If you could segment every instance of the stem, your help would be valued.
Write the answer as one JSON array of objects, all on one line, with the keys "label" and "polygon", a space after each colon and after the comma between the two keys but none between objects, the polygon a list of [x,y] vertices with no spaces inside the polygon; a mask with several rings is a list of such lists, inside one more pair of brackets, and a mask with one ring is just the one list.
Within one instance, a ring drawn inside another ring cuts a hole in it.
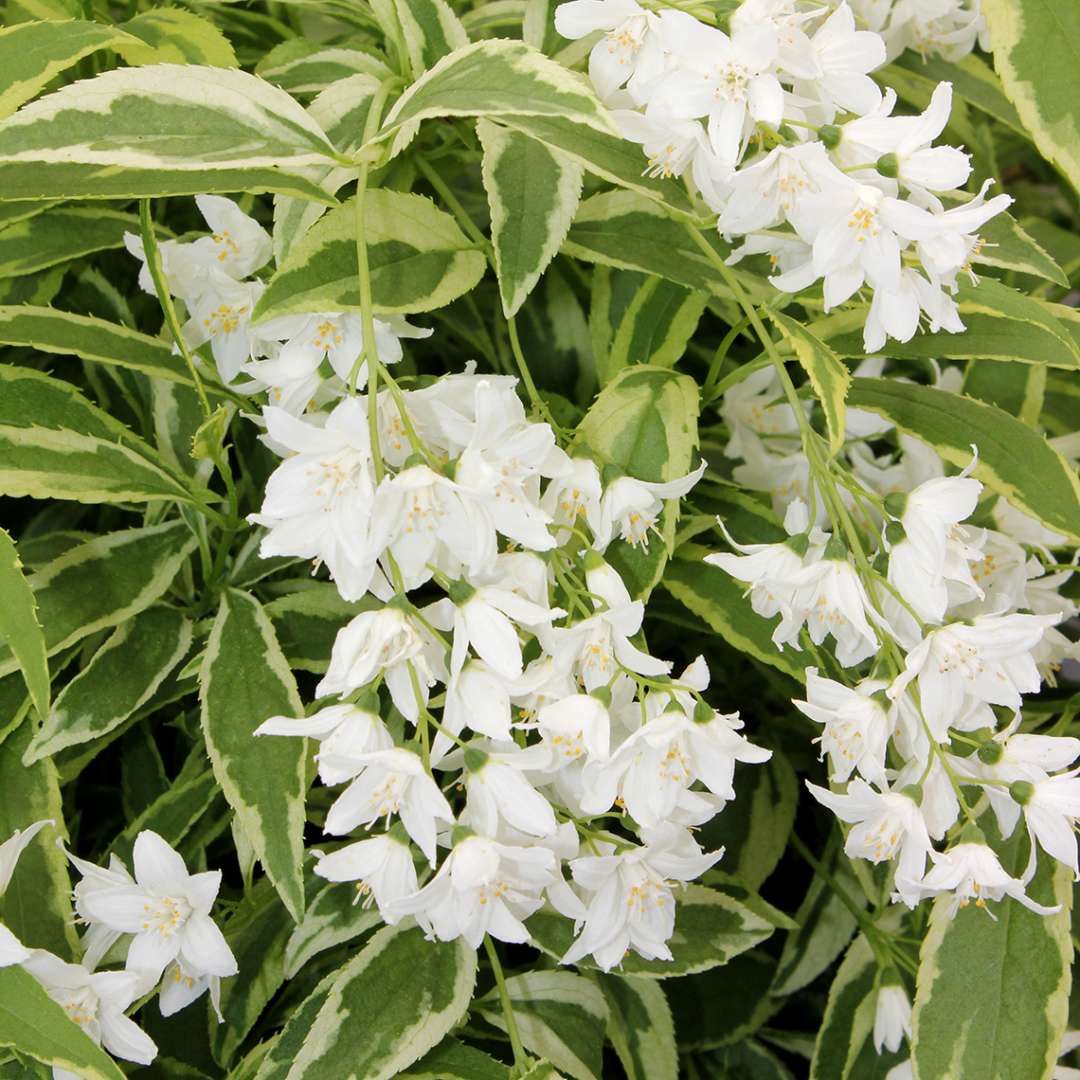
[{"label": "stem", "polygon": [[485,934],[484,943],[486,952],[493,971],[513,1053],[515,1068],[527,1065],[528,1058],[521,1042],[502,968],[495,946],[490,936]]},{"label": "stem", "polygon": [[211,410],[204,386],[191,353],[184,339],[164,274],[150,211],[151,203],[149,198],[140,200],[140,230],[147,264],[167,326],[176,346],[186,363],[197,393],[204,418],[209,418]]},{"label": "stem", "polygon": [[538,391],[533,380],[522,351],[514,317],[506,318],[512,353],[528,395],[532,404],[557,433],[562,431]]}]

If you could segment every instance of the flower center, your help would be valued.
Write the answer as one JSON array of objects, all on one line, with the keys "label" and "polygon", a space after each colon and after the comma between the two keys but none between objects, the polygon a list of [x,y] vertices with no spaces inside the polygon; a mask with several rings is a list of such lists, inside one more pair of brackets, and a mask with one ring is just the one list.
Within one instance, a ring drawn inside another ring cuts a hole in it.
[{"label": "flower center", "polygon": [[157,934],[164,939],[169,939],[185,924],[192,911],[191,905],[185,898],[159,897],[148,900],[143,906],[142,930]]}]

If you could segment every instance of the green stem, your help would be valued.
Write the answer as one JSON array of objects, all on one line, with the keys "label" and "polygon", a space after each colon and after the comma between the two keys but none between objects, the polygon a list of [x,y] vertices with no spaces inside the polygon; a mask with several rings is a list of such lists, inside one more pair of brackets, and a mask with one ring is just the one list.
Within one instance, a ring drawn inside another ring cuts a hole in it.
[{"label": "green stem", "polygon": [[485,950],[493,971],[513,1053],[515,1069],[527,1065],[528,1057],[522,1045],[500,961],[493,940],[485,934],[484,942]]},{"label": "green stem", "polygon": [[204,418],[209,418],[211,410],[205,389],[191,353],[183,336],[164,274],[151,214],[151,203],[149,198],[140,200],[140,230],[148,269],[167,325],[174,342],[186,363],[197,393]]}]

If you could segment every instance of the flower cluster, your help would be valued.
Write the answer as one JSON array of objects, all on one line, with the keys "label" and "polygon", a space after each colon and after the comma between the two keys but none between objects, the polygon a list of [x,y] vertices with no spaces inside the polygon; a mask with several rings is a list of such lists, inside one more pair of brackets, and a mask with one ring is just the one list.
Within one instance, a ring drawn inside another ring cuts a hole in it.
[{"label": "flower cluster", "polygon": [[[825,463],[810,432],[807,454],[798,434],[810,407],[792,395],[786,401],[776,369],[755,370],[726,393],[722,411],[730,435],[726,448],[739,484],[769,494],[789,536],[783,542],[744,545],[729,537],[733,551],[706,558],[746,586],[754,612],[777,621],[771,638],[779,649],[810,650],[818,665],[806,667],[806,697],[793,703],[815,726],[831,786],[807,785],[814,797],[847,824],[845,851],[850,858],[893,863],[893,899],[913,908],[923,898],[950,893],[953,911],[973,901],[979,908],[1008,895],[1038,913],[1052,911],[1026,895],[1040,848],[1080,877],[1074,828],[1080,814],[1079,739],[1024,730],[1021,696],[1038,691],[1068,658],[1080,658],[1080,648],[1057,628],[1079,610],[1061,591],[1073,570],[1059,569],[1049,553],[1067,540],[987,490],[972,474],[978,459],[953,476],[935,451],[873,414],[850,408],[843,459]],[[976,821],[984,809],[992,810],[999,833],[1008,838],[1022,820],[1030,836],[1030,861],[1019,877],[1007,874]],[[904,1026],[896,986],[881,997],[882,1043],[896,1049]],[[939,374],[939,388],[955,388],[955,370]]]},{"label": "flower cluster", "polygon": [[[320,856],[315,872],[333,881],[354,881],[389,923],[410,915],[438,939],[528,941],[524,921],[547,901],[580,932],[565,962],[592,954],[603,967],[618,965],[629,948],[650,959],[668,958],[675,911],[673,885],[701,876],[722,854],[702,852],[691,832],[732,800],[735,762],[762,762],[771,755],[742,736],[738,714],[720,715],[703,699],[710,673],[700,657],[675,679],[669,662],[650,655],[641,636],[645,608],[603,556],[612,543],[643,551],[658,542],[664,503],[687,494],[706,466],[665,482],[644,482],[582,452],[569,456],[549,424],[528,418],[513,378],[460,372],[417,387],[400,385],[385,367],[402,356],[396,335],[424,335],[399,323],[376,324],[376,394],[356,394],[368,384],[359,317],[338,312],[253,324],[249,308],[230,322],[188,323],[184,333],[192,349],[209,342],[222,379],[270,391],[261,418],[265,443],[282,458],[251,521],[265,529],[260,554],[301,558],[325,569],[344,600],[358,603],[358,613],[338,634],[316,695],[324,704],[310,717],[272,717],[256,734],[314,738],[321,782],[344,788],[325,816],[325,833],[363,838]],[[241,284],[257,296],[259,283],[227,283],[217,259],[243,272],[259,268],[268,256],[265,233],[232,203],[203,197],[198,205],[215,233],[210,239],[161,245],[170,289],[192,309],[229,306],[225,290]],[[287,339],[275,356],[260,357],[268,338]]]},{"label": "flower cluster", "polygon": [[688,176],[728,241],[741,241],[727,260],[734,265],[747,256],[768,255],[772,265],[771,283],[783,292],[800,294],[820,281],[826,313],[864,290],[871,299],[864,331],[867,352],[879,351],[888,339],[911,340],[923,318],[933,331],[964,330],[953,295],[979,247],[978,229],[1012,202],[1005,194],[986,200],[988,181],[974,198],[957,192],[972,173],[968,155],[954,147],[933,145],[948,123],[952,104],[951,84],[941,83],[921,116],[894,115],[896,94],[882,91],[870,75],[902,41],[947,40],[949,26],[979,27],[978,14],[952,0],[934,4],[872,1],[874,30],[860,29],[850,6],[804,5],[797,0],[747,0],[731,14],[729,34],[677,9],[649,12],[633,0],[571,0],[556,9],[556,28],[569,39],[605,31],[590,54],[589,75],[625,137],[643,145],[651,175]]},{"label": "flower cluster", "polygon": [[[141,998],[158,988],[161,1014],[169,1017],[208,991],[219,1017],[220,978],[237,974],[236,960],[210,913],[220,887],[221,870],[189,874],[182,858],[160,835],[146,829],[137,835],[133,849],[134,876],[114,854],[105,868],[67,854],[82,878],[73,891],[76,914],[86,926],[81,962],[70,963],[49,952],[25,946],[8,928],[0,924],[0,967],[20,965],[94,1042],[122,1060],[148,1065],[158,1053],[154,1042],[125,1013]],[[0,897],[6,889],[20,854],[40,830],[55,823],[46,819],[21,830],[0,845]],[[99,970],[100,965],[120,959],[120,948],[126,952],[123,970]],[[54,1080],[78,1080],[76,1073],[54,1066]]]}]

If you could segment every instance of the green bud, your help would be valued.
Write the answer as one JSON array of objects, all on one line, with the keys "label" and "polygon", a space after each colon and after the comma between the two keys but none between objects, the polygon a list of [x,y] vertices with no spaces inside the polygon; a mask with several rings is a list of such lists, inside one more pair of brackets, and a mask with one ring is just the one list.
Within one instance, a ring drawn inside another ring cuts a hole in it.
[{"label": "green bud", "polygon": [[460,607],[470,600],[476,591],[472,585],[462,579],[451,583],[448,593],[450,599],[455,606]]},{"label": "green bud", "polygon": [[894,492],[885,497],[884,504],[886,511],[893,517],[898,519],[902,517],[905,510],[908,497],[907,492]]},{"label": "green bud", "polygon": [[897,986],[903,987],[903,981],[897,968],[893,964],[889,964],[886,968],[881,969],[878,980],[878,987],[883,988]]},{"label": "green bud", "polygon": [[799,141],[798,136],[794,129],[789,125],[785,123],[779,126],[777,132],[785,141],[793,143]]},{"label": "green bud", "polygon": [[885,690],[879,690],[870,695],[872,701],[874,701],[882,710],[887,712],[892,707],[893,702],[889,697]]},{"label": "green bud", "polygon": [[900,793],[913,801],[916,806],[921,806],[923,799],[923,790],[920,784],[910,784],[901,789]]},{"label": "green bud", "polygon": [[802,533],[788,537],[785,543],[793,552],[801,558],[805,556],[809,547],[809,538],[807,533]]},{"label": "green bud", "polygon": [[698,700],[695,705],[693,713],[693,719],[695,723],[702,724],[711,722],[715,716],[715,710],[703,700]]},{"label": "green bud", "polygon": [[600,702],[606,708],[610,707],[612,700],[612,691],[606,686],[599,686],[591,691],[590,695]]},{"label": "green bud", "polygon": [[843,136],[842,128],[836,125],[829,124],[821,127],[818,131],[818,136],[821,142],[829,149],[835,149],[841,141]]},{"label": "green bud", "polygon": [[847,546],[839,535],[833,534],[827,543],[823,554],[823,558],[828,560],[847,561],[848,551]]},{"label": "green bud", "polygon": [[1033,783],[1023,780],[1018,780],[1009,785],[1009,795],[1019,806],[1026,806],[1031,800],[1035,793],[1035,787]]},{"label": "green bud", "polygon": [[974,843],[988,845],[983,831],[975,824],[970,822],[962,829],[956,843]]},{"label": "green bud", "polygon": [[885,533],[886,541],[891,548],[907,539],[906,532],[901,524],[897,521],[891,521],[886,524]]},{"label": "green bud", "polygon": [[877,170],[879,174],[890,179],[898,178],[900,162],[896,154],[892,153],[888,153],[878,158],[876,165]]},{"label": "green bud", "polygon": [[426,461],[423,455],[416,451],[413,451],[406,459],[403,466],[404,469],[426,464]]},{"label": "green bud", "polygon": [[982,763],[989,765],[995,765],[1000,761],[1004,754],[1004,748],[1001,743],[990,739],[982,744],[977,751],[977,756]]},{"label": "green bud", "polygon": [[452,830],[451,835],[452,846],[456,847],[460,843],[469,838],[475,835],[472,829],[467,826],[461,825],[455,825]]},{"label": "green bud", "polygon": [[473,773],[479,772],[486,764],[489,759],[489,755],[475,747],[467,746],[464,751],[464,762],[465,768],[468,772]]}]

